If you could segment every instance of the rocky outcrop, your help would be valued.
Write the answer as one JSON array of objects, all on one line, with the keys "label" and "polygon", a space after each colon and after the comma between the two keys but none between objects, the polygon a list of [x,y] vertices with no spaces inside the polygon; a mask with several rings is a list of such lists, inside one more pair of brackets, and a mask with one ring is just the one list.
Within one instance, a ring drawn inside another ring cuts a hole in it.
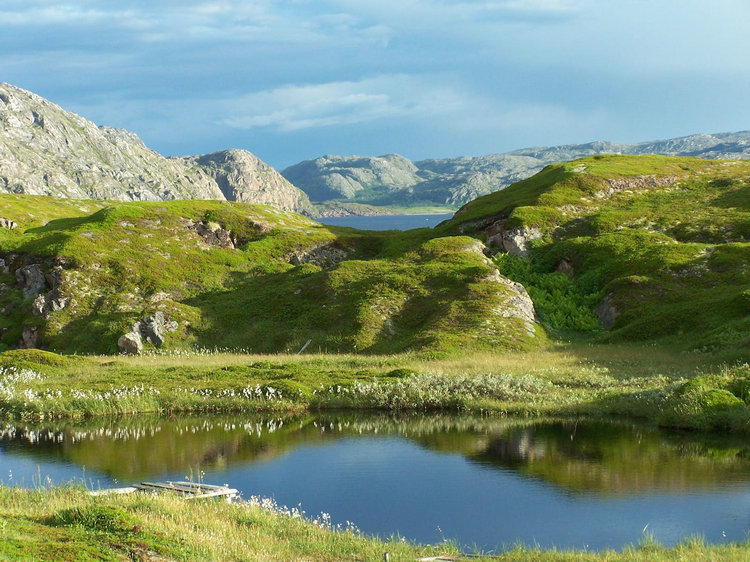
[{"label": "rocky outcrop", "polygon": [[497,307],[494,311],[497,316],[508,318],[517,318],[523,321],[527,334],[531,337],[535,337],[535,325],[538,321],[533,302],[522,284],[513,281],[501,275],[499,270],[495,269],[483,280],[491,282],[497,283],[504,287],[509,296],[505,299],[502,305]]},{"label": "rocky outcrop", "polygon": [[309,213],[311,209],[307,196],[250,153],[242,150],[232,150],[199,157],[166,158],[147,148],[133,132],[107,127],[101,127],[30,92],[0,82],[0,191],[82,199],[141,200],[151,201],[181,199],[215,199],[270,204],[283,209]]},{"label": "rocky outcrop", "polygon": [[132,355],[140,354],[142,352],[144,341],[152,344],[157,347],[161,347],[164,343],[166,333],[172,332],[176,331],[179,327],[178,323],[174,321],[168,321],[162,311],[157,311],[152,315],[145,317],[133,324],[131,331],[123,335],[119,338],[117,343],[120,353]]},{"label": "rocky outcrop", "polygon": [[39,326],[24,326],[22,330],[22,339],[19,343],[19,347],[27,349],[37,348],[39,345]]},{"label": "rocky outcrop", "polygon": [[326,243],[309,247],[296,249],[288,258],[289,263],[293,265],[309,264],[316,265],[324,269],[331,269],[347,258],[352,253],[351,249],[344,248],[335,243]]},{"label": "rocky outcrop", "polygon": [[31,264],[17,269],[15,275],[22,292],[24,298],[32,298],[44,292],[47,283],[46,278],[41,268],[41,264]]},{"label": "rocky outcrop", "polygon": [[678,177],[669,175],[664,176],[645,175],[641,176],[636,176],[617,178],[609,178],[605,180],[608,185],[608,187],[594,194],[595,198],[599,199],[612,197],[616,193],[627,191],[640,191],[652,188],[671,186],[678,181]]},{"label": "rocky outcrop", "polygon": [[532,226],[523,226],[506,229],[504,219],[493,223],[484,230],[484,234],[488,246],[494,249],[506,252],[521,257],[527,256],[531,246],[531,241],[538,239],[542,237],[542,232],[538,227]]}]

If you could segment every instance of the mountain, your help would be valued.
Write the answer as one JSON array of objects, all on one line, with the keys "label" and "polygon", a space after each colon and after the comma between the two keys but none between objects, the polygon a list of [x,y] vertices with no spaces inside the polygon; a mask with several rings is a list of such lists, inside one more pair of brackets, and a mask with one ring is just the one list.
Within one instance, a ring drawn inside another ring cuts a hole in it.
[{"label": "mountain", "polygon": [[294,184],[304,185],[304,190],[313,202],[322,202],[333,199],[363,199],[374,200],[407,189],[421,181],[421,177],[417,175],[418,168],[409,160],[401,156],[392,154],[376,157],[363,157],[353,156],[349,157],[328,155],[312,160],[305,161],[284,170],[282,175]]},{"label": "mountain", "polygon": [[675,156],[694,156],[709,159],[750,159],[750,131],[736,133],[698,134],[679,138],[628,145],[601,141],[585,144],[527,148],[507,153],[475,157],[431,159],[414,162],[397,155],[374,157],[358,157],[328,156],[302,162],[283,170],[282,174],[318,203],[328,199],[353,201],[378,205],[441,205],[457,207],[483,195],[500,190],[517,181],[530,177],[548,164],[599,154],[610,153],[635,155],[656,154]]},{"label": "mountain", "polygon": [[229,150],[201,156],[178,158],[166,158],[151,150],[133,133],[109,127],[101,127],[32,93],[5,83],[0,83],[0,191],[81,199],[137,200],[150,201],[181,199],[214,199],[274,204],[281,209],[308,212],[312,209],[307,196],[252,154],[243,150]]}]

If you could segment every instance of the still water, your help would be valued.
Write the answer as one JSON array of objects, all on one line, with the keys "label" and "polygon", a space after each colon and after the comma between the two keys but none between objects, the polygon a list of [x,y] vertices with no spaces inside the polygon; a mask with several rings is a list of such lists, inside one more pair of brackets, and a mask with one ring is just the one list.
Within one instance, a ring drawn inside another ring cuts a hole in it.
[{"label": "still water", "polygon": [[449,219],[454,215],[450,214],[422,214],[400,215],[356,216],[332,217],[327,217],[315,219],[322,223],[337,226],[342,226],[356,228],[362,230],[406,230],[426,227],[431,228],[443,221]]},{"label": "still water", "polygon": [[83,479],[89,487],[102,488],[142,480],[192,478],[239,488],[244,496],[269,496],[290,507],[300,504],[307,514],[330,513],[334,523],[354,522],[365,534],[397,535],[425,543],[453,538],[466,548],[497,549],[520,542],[548,547],[617,548],[641,541],[645,531],[667,545],[697,534],[714,543],[745,540],[750,526],[750,444],[746,440],[719,435],[668,432],[627,424],[522,421],[440,416],[403,418],[336,415],[287,418],[262,417],[134,418],[120,422],[56,425],[0,424],[0,479],[5,484],[26,486]]}]

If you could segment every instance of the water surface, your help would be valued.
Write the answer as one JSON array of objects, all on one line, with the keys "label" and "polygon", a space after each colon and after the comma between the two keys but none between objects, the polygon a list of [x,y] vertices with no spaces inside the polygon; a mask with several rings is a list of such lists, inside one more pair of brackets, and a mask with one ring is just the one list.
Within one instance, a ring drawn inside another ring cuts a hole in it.
[{"label": "water surface", "polygon": [[356,228],[362,230],[406,230],[418,228],[431,228],[443,221],[449,219],[453,216],[452,212],[447,214],[415,214],[393,215],[359,216],[327,217],[315,219],[322,223],[337,226],[342,226]]},{"label": "water surface", "polygon": [[668,545],[695,534],[713,543],[745,540],[750,526],[750,447],[745,440],[726,436],[668,432],[628,424],[532,422],[437,416],[407,418],[338,416],[264,417],[134,418],[120,422],[52,425],[0,424],[0,478],[5,483],[25,486],[84,479],[90,487],[106,487],[144,480],[192,478],[239,488],[245,496],[269,496],[290,507],[300,505],[310,515],[329,513],[335,523],[354,522],[364,533],[386,536],[397,534],[423,543],[452,538],[468,548],[496,549],[519,542],[547,547],[618,548],[641,541],[645,530]]}]

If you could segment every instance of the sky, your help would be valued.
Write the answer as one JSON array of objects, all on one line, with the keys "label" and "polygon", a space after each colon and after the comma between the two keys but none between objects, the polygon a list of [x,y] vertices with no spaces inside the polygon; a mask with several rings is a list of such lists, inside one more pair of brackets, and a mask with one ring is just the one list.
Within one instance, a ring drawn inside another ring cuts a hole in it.
[{"label": "sky", "polygon": [[0,4],[0,80],[28,89],[98,124],[124,128],[137,133],[149,147],[165,155],[202,154],[230,148],[246,148],[278,169],[325,154],[362,155],[401,154],[413,160],[506,152],[524,147],[600,141],[636,142],[703,133],[750,130],[750,2],[743,0],[207,0],[81,0],[65,2],[38,0],[3,0]]}]

